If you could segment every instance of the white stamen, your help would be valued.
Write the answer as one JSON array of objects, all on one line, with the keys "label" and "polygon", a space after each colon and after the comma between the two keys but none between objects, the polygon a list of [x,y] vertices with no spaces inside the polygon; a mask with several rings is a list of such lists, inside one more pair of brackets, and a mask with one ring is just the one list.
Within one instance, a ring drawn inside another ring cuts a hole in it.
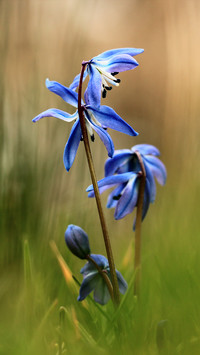
[{"label": "white stamen", "polygon": [[115,86],[119,86],[119,83],[116,83],[116,79],[115,76],[114,76],[111,74],[105,71],[100,67],[95,65],[96,68],[102,76],[102,80],[104,78],[110,83]]},{"label": "white stamen", "polygon": [[92,136],[94,134],[93,131],[92,127],[89,121],[85,115],[85,121],[87,130],[90,136]]}]

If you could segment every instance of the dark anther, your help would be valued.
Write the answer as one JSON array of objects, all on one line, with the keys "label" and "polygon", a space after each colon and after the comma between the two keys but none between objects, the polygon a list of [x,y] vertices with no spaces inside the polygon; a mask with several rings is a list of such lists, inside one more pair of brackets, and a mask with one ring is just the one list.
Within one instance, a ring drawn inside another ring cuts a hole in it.
[{"label": "dark anther", "polygon": [[120,73],[118,72],[114,72],[110,74],[113,76],[114,76]]},{"label": "dark anther", "polygon": [[110,86],[106,86],[105,89],[109,91],[112,90],[112,86],[108,87]]},{"label": "dark anther", "polygon": [[120,83],[122,81],[119,79],[113,80],[117,83]]},{"label": "dark anther", "polygon": [[102,98],[106,98],[106,91],[105,88],[102,92]]},{"label": "dark anther", "polygon": [[80,141],[83,141],[83,136],[81,136]]},{"label": "dark anther", "polygon": [[94,142],[95,138],[93,133],[91,136],[91,141]]},{"label": "dark anther", "polygon": [[115,196],[114,195],[113,200],[117,200],[118,202],[119,198],[120,200],[121,194]]},{"label": "dark anther", "polygon": [[107,130],[107,127],[101,127],[105,130]]}]

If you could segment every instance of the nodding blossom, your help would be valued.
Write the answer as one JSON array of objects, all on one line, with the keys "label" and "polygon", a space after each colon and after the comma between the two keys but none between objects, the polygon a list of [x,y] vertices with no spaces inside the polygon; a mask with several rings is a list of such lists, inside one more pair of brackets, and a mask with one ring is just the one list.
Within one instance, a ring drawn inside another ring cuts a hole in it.
[{"label": "nodding blossom", "polygon": [[[140,54],[145,50],[137,48],[120,48],[106,51],[92,58],[87,64],[83,79],[85,79],[89,75],[88,91],[89,100],[91,104],[98,107],[101,101],[101,96],[105,99],[107,92],[111,90],[113,86],[119,86],[120,79],[115,77],[120,73],[124,71],[130,70],[135,68],[140,64],[132,57]],[[70,86],[71,89],[74,90],[78,87],[80,78],[80,74],[78,74]]]},{"label": "nodding blossom", "polygon": [[[94,131],[97,133],[104,144],[107,150],[109,157],[112,157],[114,152],[114,146],[111,138],[105,129],[110,128],[132,136],[139,134],[112,109],[108,106],[102,106],[96,107],[91,104],[89,99],[93,95],[89,93],[92,88],[88,88],[85,93],[84,97],[85,99],[85,103],[82,101],[83,112],[87,129],[92,141],[94,141]],[[74,121],[69,138],[65,146],[63,158],[65,169],[69,171],[74,161],[79,144],[82,139],[82,134],[78,111],[77,109],[73,115],[59,109],[51,108],[41,113],[34,118],[32,122],[36,122],[45,117],[55,117],[67,122],[72,122]],[[55,81],[51,81],[47,78],[46,83],[46,87],[52,92],[58,95],[66,102],[76,108],[78,107],[78,94],[71,89]]]},{"label": "nodding blossom", "polygon": [[[79,294],[78,301],[82,301],[94,290],[93,296],[95,301],[100,304],[104,305],[108,302],[110,298],[110,294],[105,281],[101,274],[98,272],[94,264],[89,260],[84,267],[80,271],[83,276],[83,280],[81,285]],[[101,255],[91,254],[90,256],[95,262],[101,270],[107,274],[111,281],[110,271],[108,261],[105,257]],[[119,287],[119,290],[123,295],[126,291],[128,286],[126,282],[121,274],[118,270],[115,269]]]},{"label": "nodding blossom", "polygon": [[[107,201],[107,208],[115,208],[115,212],[114,216],[117,220],[122,218],[133,211],[137,205],[141,174],[141,167],[136,152],[140,152],[139,153],[143,162],[146,173],[146,179],[144,195],[142,219],[146,216],[150,203],[154,202],[156,194],[156,186],[154,178],[162,185],[165,185],[167,175],[165,166],[164,165],[157,156],[160,155],[159,150],[154,146],[146,144],[142,144],[131,147],[131,149],[124,149],[115,151],[113,158],[108,159],[105,164],[105,176],[102,180],[98,181],[99,191],[101,193],[111,187],[116,187],[110,194]],[[86,191],[89,192],[88,197],[94,197],[93,185],[90,185]]]}]

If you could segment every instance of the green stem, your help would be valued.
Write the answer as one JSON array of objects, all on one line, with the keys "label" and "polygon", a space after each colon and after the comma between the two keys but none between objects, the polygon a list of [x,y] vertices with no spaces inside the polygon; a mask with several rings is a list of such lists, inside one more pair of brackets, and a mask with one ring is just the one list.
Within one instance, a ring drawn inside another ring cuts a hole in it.
[{"label": "green stem", "polygon": [[113,288],[112,284],[106,272],[100,268],[96,262],[94,261],[90,255],[88,255],[87,258],[88,261],[92,262],[104,280],[106,284],[111,297],[112,301],[114,301]]},{"label": "green stem", "polygon": [[140,289],[141,269],[141,233],[142,215],[144,196],[145,187],[146,179],[146,173],[145,168],[140,154],[137,150],[135,153],[137,156],[141,169],[141,173],[139,189],[137,205],[136,219],[135,236],[135,245],[134,266],[135,274],[134,289],[134,295],[139,296]]},{"label": "green stem", "polygon": [[83,138],[86,153],[89,169],[94,190],[95,197],[98,211],[102,230],[103,234],[106,251],[110,269],[112,285],[113,287],[113,292],[114,302],[117,306],[120,302],[119,288],[116,274],[114,260],[110,240],[108,233],[106,224],[101,203],[99,191],[95,171],[91,151],[88,138],[87,130],[84,117],[83,111],[84,109],[81,104],[82,88],[83,76],[85,68],[88,62],[82,62],[82,68],[80,78],[78,93],[78,110],[81,127]]}]

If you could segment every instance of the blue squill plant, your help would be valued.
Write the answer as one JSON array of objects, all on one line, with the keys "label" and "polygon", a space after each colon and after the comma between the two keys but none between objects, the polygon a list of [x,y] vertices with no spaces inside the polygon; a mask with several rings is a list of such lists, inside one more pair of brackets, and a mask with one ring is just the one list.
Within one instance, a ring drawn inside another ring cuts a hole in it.
[{"label": "blue squill plant", "polygon": [[[46,84],[47,88],[58,95],[69,104],[79,109],[74,114],[70,114],[64,111],[55,108],[49,109],[36,116],[33,120],[34,123],[45,117],[55,117],[63,120],[67,122],[71,122],[75,121],[71,131],[70,136],[64,150],[64,164],[67,171],[70,169],[75,158],[80,141],[83,140],[85,148],[87,159],[97,205],[108,261],[105,268],[109,268],[109,272],[114,303],[118,305],[120,301],[119,290],[118,275],[115,269],[115,265],[110,241],[101,202],[88,136],[88,132],[93,142],[95,130],[107,149],[109,158],[114,155],[114,145],[111,138],[107,132],[107,128],[111,128],[129,135],[134,136],[138,133],[122,119],[113,109],[108,106],[101,106],[101,97],[105,98],[107,92],[111,90],[113,86],[118,86],[121,80],[115,77],[121,72],[133,69],[137,67],[139,63],[132,57],[143,52],[143,49],[127,48],[108,50],[88,61],[83,61],[80,74],[77,75],[72,83],[68,88],[55,81],[50,81],[47,79]],[[82,99],[82,83],[89,74],[89,81],[84,94],[85,103]],[[100,267],[98,271],[98,263],[96,263],[98,273],[103,274]],[[78,87],[78,93],[75,91]]]},{"label": "blue squill plant", "polygon": [[[137,271],[134,288],[136,296],[139,292],[140,274],[140,259],[141,239],[140,235],[141,231],[141,222],[145,217],[149,208],[149,205],[155,201],[156,191],[155,177],[160,185],[165,185],[167,174],[165,166],[158,157],[160,153],[158,149],[152,145],[146,144],[134,145],[131,149],[124,149],[115,151],[113,157],[108,159],[105,164],[105,176],[102,180],[98,181],[99,192],[101,193],[111,187],[115,187],[108,197],[107,204],[107,208],[115,208],[114,216],[116,220],[123,218],[137,208],[136,218],[133,225],[133,229],[135,230],[135,251],[134,264]],[[91,184],[87,189],[88,197],[94,197],[94,190]]]},{"label": "blue squill plant", "polygon": [[[68,226],[65,235],[66,242],[71,252],[81,259],[86,259],[87,263],[81,270],[83,278],[78,299],[83,300],[90,292],[94,291],[94,298],[97,303],[106,304],[110,297],[117,306],[120,301],[120,294],[126,291],[127,285],[121,274],[116,270],[110,241],[100,198],[100,193],[109,188],[114,187],[108,198],[107,208],[115,208],[115,219],[122,219],[136,208],[136,218],[134,223],[135,237],[135,249],[134,266],[136,273],[134,289],[134,294],[139,295],[140,274],[141,224],[146,215],[150,205],[155,200],[156,192],[155,177],[162,186],[166,182],[166,170],[164,165],[158,157],[160,153],[156,147],[146,144],[140,144],[128,149],[114,150],[114,144],[106,129],[110,128],[135,137],[138,133],[127,123],[109,106],[101,105],[101,101],[113,87],[119,86],[120,81],[118,73],[136,68],[139,63],[132,57],[142,53],[144,49],[128,48],[121,48],[106,51],[88,61],[83,61],[81,71],[75,78],[68,88],[55,81],[46,80],[46,85],[49,90],[59,96],[68,104],[76,108],[73,114],[54,108],[48,109],[35,117],[32,122],[36,122],[45,117],[54,117],[69,122],[74,122],[71,131],[69,138],[65,146],[63,159],[65,168],[69,171],[74,161],[80,142],[83,141],[87,158],[92,184],[88,187],[89,197],[95,197],[107,255],[107,260],[103,255],[91,254],[87,235],[80,227],[72,225]],[[93,143],[95,131],[106,147],[109,157],[105,164],[105,177],[97,183],[88,135]],[[82,83],[88,77],[90,77],[82,100]]]}]

